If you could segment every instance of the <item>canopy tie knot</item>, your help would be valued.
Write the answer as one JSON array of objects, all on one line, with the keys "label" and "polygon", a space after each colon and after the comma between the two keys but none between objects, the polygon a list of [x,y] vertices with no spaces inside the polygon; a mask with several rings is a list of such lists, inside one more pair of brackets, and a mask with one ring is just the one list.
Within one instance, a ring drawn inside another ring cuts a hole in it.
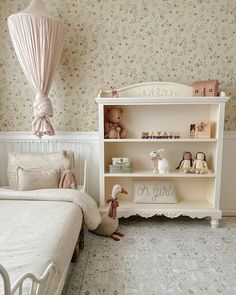
[{"label": "canopy tie knot", "polygon": [[49,118],[53,116],[53,109],[51,101],[46,94],[40,91],[36,93],[35,100],[33,105],[33,109],[34,117],[37,118],[43,118],[47,117]]}]

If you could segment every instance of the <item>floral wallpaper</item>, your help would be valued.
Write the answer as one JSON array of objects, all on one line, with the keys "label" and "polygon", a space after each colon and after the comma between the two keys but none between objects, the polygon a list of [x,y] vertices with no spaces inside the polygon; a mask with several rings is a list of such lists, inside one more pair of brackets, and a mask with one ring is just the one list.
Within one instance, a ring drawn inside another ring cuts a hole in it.
[{"label": "floral wallpaper", "polygon": [[[64,23],[66,31],[66,42],[61,62],[57,71],[50,95],[53,102],[55,115],[52,121],[56,131],[96,131],[98,127],[98,118],[97,107],[94,98],[101,88],[120,87],[145,81],[171,81],[191,85],[193,81],[202,79],[215,78],[221,82],[220,88],[232,97],[226,108],[225,130],[236,130],[236,14],[236,0],[118,0],[52,0],[45,1],[47,9]],[[7,17],[25,8],[30,0],[0,0],[0,38],[1,42],[0,59],[0,131],[29,131],[31,127],[33,94],[21,70],[11,43],[7,26]]]}]

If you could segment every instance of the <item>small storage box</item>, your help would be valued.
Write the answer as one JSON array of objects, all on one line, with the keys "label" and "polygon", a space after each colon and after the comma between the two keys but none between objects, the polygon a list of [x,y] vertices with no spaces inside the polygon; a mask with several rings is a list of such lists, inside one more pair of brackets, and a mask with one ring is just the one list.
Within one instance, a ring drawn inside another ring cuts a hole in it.
[{"label": "small storage box", "polygon": [[112,158],[112,165],[122,165],[131,166],[130,158]]},{"label": "small storage box", "polygon": [[132,169],[131,165],[114,165],[110,164],[109,167],[109,173],[132,173]]}]

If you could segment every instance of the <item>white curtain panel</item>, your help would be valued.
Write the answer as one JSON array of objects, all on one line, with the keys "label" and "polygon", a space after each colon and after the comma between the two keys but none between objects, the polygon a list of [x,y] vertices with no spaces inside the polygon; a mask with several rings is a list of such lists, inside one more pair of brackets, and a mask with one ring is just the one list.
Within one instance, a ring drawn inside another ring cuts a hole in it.
[{"label": "white curtain panel", "polygon": [[34,109],[33,111],[34,117],[32,124],[32,133],[40,137],[46,134],[49,135],[54,135],[55,133],[49,118],[53,116],[53,109],[52,104],[48,96],[57,66],[60,60],[64,43],[64,28],[58,21],[46,15],[33,13],[23,12],[8,17],[8,26],[15,51],[23,71],[27,79],[35,94]]}]

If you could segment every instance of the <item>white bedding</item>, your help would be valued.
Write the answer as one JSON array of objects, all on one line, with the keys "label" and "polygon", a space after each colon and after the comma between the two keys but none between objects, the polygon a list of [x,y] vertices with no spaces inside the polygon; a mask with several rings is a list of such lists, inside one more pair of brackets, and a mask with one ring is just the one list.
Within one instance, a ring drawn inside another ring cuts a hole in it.
[{"label": "white bedding", "polygon": [[[22,192],[6,189],[0,189],[0,262],[8,271],[12,284],[21,275],[27,272],[33,273],[39,277],[46,268],[50,261],[55,261],[59,268],[60,276],[71,257],[81,227],[83,216],[86,224],[90,228],[96,228],[101,220],[95,201],[86,194],[77,191],[58,189]],[[1,289],[0,294],[4,292]]]},{"label": "white bedding", "polygon": [[0,200],[23,200],[46,201],[71,202],[77,205],[82,209],[84,217],[84,221],[88,229],[92,230],[96,228],[101,222],[101,217],[96,203],[93,198],[84,192],[76,190],[68,189],[45,189],[29,191],[20,191],[9,189],[0,189]]}]

